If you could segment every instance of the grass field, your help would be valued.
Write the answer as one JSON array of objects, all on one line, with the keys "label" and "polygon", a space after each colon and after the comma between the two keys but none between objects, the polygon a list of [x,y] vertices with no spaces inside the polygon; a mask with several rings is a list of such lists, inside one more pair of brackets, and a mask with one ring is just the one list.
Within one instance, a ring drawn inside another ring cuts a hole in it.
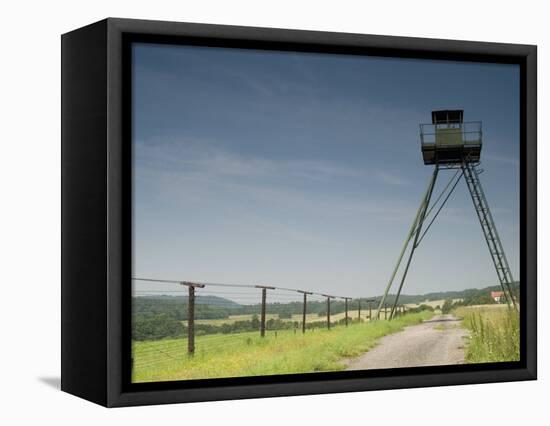
[{"label": "grass field", "polygon": [[[438,305],[441,308],[445,302],[445,299],[441,299],[439,300],[425,301],[418,304],[406,304],[404,305],[408,308],[416,308],[420,306],[421,304],[429,306],[435,309]],[[458,301],[462,301],[462,299],[452,299],[453,303],[454,303]]]},{"label": "grass field", "polygon": [[471,363],[478,363],[512,361],[519,361],[519,339],[520,335],[519,326],[519,314],[517,311],[510,309],[505,305],[486,305],[482,306],[461,307],[454,310],[455,315],[463,318],[463,326],[471,332],[466,354],[466,362]]},{"label": "grass field", "polygon": [[187,339],[172,339],[152,341],[133,342],[133,353],[134,365],[132,377],[133,382],[142,382],[249,376],[334,371],[345,368],[341,361],[345,358],[357,356],[373,347],[382,336],[402,330],[404,326],[415,324],[432,316],[430,311],[398,317],[390,322],[382,320],[370,323],[356,323],[347,327],[343,326],[334,327],[330,330],[320,329],[309,331],[305,334],[291,330],[272,331],[267,333],[265,338],[261,338],[258,332],[252,332],[224,335],[210,335],[197,337],[195,342],[196,350],[194,357],[189,357],[186,353]]}]

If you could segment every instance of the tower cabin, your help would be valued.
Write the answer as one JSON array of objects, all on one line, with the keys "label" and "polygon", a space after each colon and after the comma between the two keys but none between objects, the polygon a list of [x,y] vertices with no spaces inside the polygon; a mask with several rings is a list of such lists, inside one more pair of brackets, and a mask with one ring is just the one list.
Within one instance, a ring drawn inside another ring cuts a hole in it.
[{"label": "tower cabin", "polygon": [[423,159],[425,165],[458,165],[464,162],[478,163],[480,159],[480,155],[482,144],[482,130],[480,121],[472,122],[463,122],[463,110],[439,110],[437,111],[432,111],[432,123],[422,124],[420,126],[421,147]]}]

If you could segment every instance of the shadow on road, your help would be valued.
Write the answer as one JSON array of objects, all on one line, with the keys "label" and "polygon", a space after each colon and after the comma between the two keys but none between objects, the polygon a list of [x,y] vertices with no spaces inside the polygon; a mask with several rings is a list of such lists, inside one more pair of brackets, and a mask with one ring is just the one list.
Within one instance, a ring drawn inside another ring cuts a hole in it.
[{"label": "shadow on road", "polygon": [[451,322],[459,322],[460,320],[459,318],[453,317],[451,318],[439,318],[427,320],[423,321],[423,323],[432,323]]}]

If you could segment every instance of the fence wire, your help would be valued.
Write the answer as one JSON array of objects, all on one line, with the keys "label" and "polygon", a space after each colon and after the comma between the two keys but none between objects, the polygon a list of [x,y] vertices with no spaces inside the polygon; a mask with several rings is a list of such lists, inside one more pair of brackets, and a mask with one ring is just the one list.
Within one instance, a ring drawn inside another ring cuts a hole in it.
[{"label": "fence wire", "polygon": [[[213,357],[243,346],[260,347],[267,341],[300,338],[305,334],[338,326],[348,325],[370,320],[369,313],[373,312],[370,304],[375,299],[354,298],[306,290],[272,286],[265,288],[250,284],[209,283],[145,278],[134,278],[132,292],[132,363],[134,371],[167,366],[178,366],[203,357]],[[304,307],[304,291],[306,295],[306,302]],[[193,312],[192,318],[188,317],[189,312]],[[261,301],[265,294],[265,304]]]}]

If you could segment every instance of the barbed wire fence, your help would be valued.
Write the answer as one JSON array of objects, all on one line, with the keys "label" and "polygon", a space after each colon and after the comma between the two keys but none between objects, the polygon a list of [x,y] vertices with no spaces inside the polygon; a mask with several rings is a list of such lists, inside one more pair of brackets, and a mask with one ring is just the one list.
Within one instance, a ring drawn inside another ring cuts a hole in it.
[{"label": "barbed wire fence", "polygon": [[[188,357],[193,357],[197,352],[201,355],[209,355],[229,351],[244,342],[254,344],[248,332],[243,336],[243,331],[258,331],[261,338],[277,338],[281,332],[304,335],[319,329],[329,329],[337,325],[348,326],[354,322],[371,321],[372,317],[372,305],[376,299],[358,298],[269,285],[215,283],[135,277],[132,293],[133,298],[148,298],[155,300],[165,298],[177,302],[174,307],[177,317],[182,324],[186,323],[184,337],[187,341],[186,351],[183,350],[182,339],[155,341],[143,348],[136,346],[132,348],[132,360],[133,368],[146,368],[174,362],[182,360],[182,353],[187,353]],[[156,308],[153,303],[148,310],[132,308],[133,319],[138,315],[149,318],[165,312],[164,308]],[[201,336],[201,347],[196,348],[196,335]],[[402,304],[397,312],[405,313],[406,307]],[[388,306],[384,310],[383,318],[388,319]],[[335,313],[333,307],[336,302],[339,312]],[[211,314],[220,314],[225,317],[219,318]],[[240,314],[230,314],[236,311]]]}]

